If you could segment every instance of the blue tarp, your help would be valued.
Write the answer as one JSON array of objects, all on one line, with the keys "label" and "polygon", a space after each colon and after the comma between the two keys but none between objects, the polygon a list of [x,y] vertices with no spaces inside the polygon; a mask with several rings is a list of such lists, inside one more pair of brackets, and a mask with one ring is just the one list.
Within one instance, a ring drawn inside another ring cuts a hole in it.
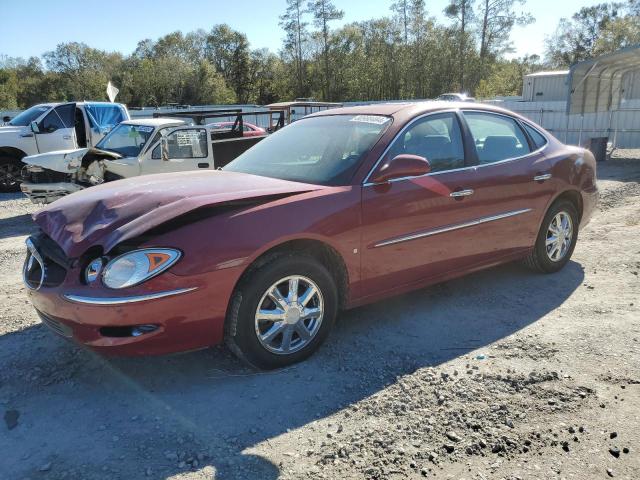
[{"label": "blue tarp", "polygon": [[122,121],[126,119],[125,111],[121,106],[114,104],[87,104],[85,108],[88,116],[91,127],[94,131],[104,134],[108,133],[111,129]]}]

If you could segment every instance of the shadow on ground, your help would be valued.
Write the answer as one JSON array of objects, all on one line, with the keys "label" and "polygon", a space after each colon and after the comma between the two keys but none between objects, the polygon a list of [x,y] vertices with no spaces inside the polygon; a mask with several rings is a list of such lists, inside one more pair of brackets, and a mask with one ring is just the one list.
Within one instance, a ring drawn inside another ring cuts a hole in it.
[{"label": "shadow on ground", "polygon": [[0,239],[32,234],[37,228],[31,218],[31,214],[24,214],[6,218],[0,219]]},{"label": "shadow on ground", "polygon": [[[440,364],[488,345],[532,324],[563,303],[584,280],[581,265],[571,261],[563,271],[554,275],[535,275],[516,265],[503,266],[342,314],[338,325],[323,348],[307,362],[282,371],[264,374],[248,370],[222,348],[162,358],[104,359],[53,336],[40,325],[0,337],[0,400],[21,413],[18,427],[9,431],[2,425],[0,470],[15,479],[36,475],[41,478],[61,478],[63,472],[71,478],[123,478],[169,478],[188,469],[172,456],[183,451],[196,459],[199,452],[207,453],[193,470],[214,466],[217,479],[258,478],[268,480],[279,478],[280,466],[245,450],[334,413],[389,386],[399,377],[423,367]],[[303,456],[307,445],[291,447]],[[51,463],[49,472],[38,472],[39,466]]]}]

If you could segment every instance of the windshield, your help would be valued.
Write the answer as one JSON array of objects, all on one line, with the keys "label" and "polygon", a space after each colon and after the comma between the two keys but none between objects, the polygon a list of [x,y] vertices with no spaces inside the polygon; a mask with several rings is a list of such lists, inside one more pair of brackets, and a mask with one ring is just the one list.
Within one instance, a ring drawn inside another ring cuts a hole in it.
[{"label": "windshield", "polygon": [[377,115],[329,115],[302,119],[273,134],[248,150],[222,169],[226,170],[321,185],[346,185],[358,167],[362,158],[374,145],[391,122],[391,118]]},{"label": "windshield", "polygon": [[150,126],[140,125],[120,124],[101,140],[96,146],[96,148],[115,152],[125,157],[137,157],[153,133],[154,127]]},{"label": "windshield", "polygon": [[38,118],[45,112],[52,108],[51,106],[36,105],[22,112],[12,119],[9,123],[9,125],[16,126],[28,126],[30,123]]}]

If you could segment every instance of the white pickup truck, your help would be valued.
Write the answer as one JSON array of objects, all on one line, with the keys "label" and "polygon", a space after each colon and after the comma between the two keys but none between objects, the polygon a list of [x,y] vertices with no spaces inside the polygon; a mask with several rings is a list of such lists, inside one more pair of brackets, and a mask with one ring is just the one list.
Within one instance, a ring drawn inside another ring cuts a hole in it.
[{"label": "white pickup truck", "polygon": [[22,112],[12,119],[4,126],[0,126],[0,192],[16,191],[20,182],[24,157],[40,153],[89,147],[95,146],[115,125],[130,118],[126,106],[119,104],[100,102],[69,102],[67,103],[50,103],[36,105]]},{"label": "white pickup truck", "polygon": [[22,159],[26,165],[21,190],[35,203],[49,203],[63,196],[91,186],[114,180],[148,174],[203,169],[216,169],[225,165],[266,136],[243,136],[242,122],[236,122],[230,130],[224,131],[205,125],[193,125],[175,118],[147,118],[123,121],[92,148],[73,149],[30,156]]}]

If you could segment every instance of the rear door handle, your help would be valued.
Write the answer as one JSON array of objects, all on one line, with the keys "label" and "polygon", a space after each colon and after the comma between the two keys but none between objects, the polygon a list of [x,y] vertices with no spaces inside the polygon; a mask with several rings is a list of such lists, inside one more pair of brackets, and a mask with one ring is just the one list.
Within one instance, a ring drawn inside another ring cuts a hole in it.
[{"label": "rear door handle", "polygon": [[198,163],[198,168],[209,168],[209,163]]},{"label": "rear door handle", "polygon": [[64,135],[63,138],[65,140],[70,140],[72,137],[69,135]]},{"label": "rear door handle", "polygon": [[455,191],[450,193],[449,196],[455,198],[463,197],[473,195],[475,190],[471,189],[464,189],[466,190],[461,190]]},{"label": "rear door handle", "polygon": [[532,179],[537,182],[542,182],[552,178],[552,174],[546,173],[548,174],[543,174],[537,175]]}]

